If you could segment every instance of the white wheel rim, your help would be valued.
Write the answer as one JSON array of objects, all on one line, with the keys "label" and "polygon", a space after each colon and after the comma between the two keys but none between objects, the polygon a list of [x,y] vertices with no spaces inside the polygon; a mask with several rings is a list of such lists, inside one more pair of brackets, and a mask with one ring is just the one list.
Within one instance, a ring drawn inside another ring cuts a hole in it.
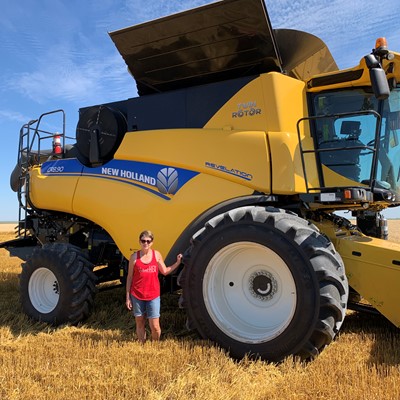
[{"label": "white wheel rim", "polygon": [[271,340],[281,334],[289,324],[293,317],[297,303],[296,286],[292,275],[287,265],[280,256],[269,248],[253,242],[237,242],[223,248],[214,255],[205,272],[203,283],[203,295],[207,310],[214,323],[228,336],[241,342],[257,344]]},{"label": "white wheel rim", "polygon": [[28,290],[30,300],[34,308],[41,313],[45,314],[54,310],[58,303],[59,299],[59,287],[57,279],[53,272],[46,268],[38,268],[33,273],[29,281]]}]

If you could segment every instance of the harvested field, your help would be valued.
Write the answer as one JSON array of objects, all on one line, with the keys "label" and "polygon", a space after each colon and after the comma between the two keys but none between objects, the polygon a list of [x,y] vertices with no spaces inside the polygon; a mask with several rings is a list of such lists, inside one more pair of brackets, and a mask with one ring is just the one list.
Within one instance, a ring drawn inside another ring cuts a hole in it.
[{"label": "harvested field", "polygon": [[18,224],[16,223],[0,223],[0,233],[4,233],[8,232],[10,233],[14,232],[14,227]]},{"label": "harvested field", "polygon": [[[176,308],[177,295],[164,295],[162,301],[162,314],[163,340],[158,343],[137,344],[133,334],[133,317],[125,310],[123,289],[101,292],[97,295],[93,314],[85,323],[77,327],[64,326],[56,329],[43,324],[30,321],[21,311],[18,292],[19,260],[9,258],[6,250],[0,250],[0,398],[5,400],[18,399],[66,399],[71,400],[92,399],[225,399],[251,400],[256,399],[296,399],[375,400],[400,398],[400,332],[382,317],[349,312],[338,338],[313,362],[301,364],[289,358],[277,365],[259,361],[243,360],[237,363],[215,346],[187,333],[183,327],[185,317],[183,311]],[[400,242],[400,221],[389,221],[392,241]],[[12,238],[12,233],[0,233],[0,242]]]}]

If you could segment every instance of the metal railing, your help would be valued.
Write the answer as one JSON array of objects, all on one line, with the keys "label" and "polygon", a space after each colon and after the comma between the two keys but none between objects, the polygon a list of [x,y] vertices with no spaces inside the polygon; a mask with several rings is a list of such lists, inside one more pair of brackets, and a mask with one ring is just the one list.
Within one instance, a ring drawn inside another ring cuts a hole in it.
[{"label": "metal railing", "polygon": [[[19,204],[18,222],[18,236],[26,236],[28,230],[27,221],[27,217],[34,209],[29,198],[29,170],[34,166],[38,165],[47,160],[55,157],[62,158],[64,153],[66,136],[65,133],[65,112],[60,109],[42,114],[37,120],[32,120],[22,126],[20,132],[17,162],[17,167],[19,171],[17,196]],[[58,126],[59,130],[53,130],[50,128],[46,128],[46,123],[44,122],[45,118],[56,114],[61,114],[61,126]],[[54,137],[60,138],[61,147],[60,152],[56,154],[54,150]],[[45,141],[49,142],[51,139],[51,145],[49,149],[45,149],[43,145]]]}]

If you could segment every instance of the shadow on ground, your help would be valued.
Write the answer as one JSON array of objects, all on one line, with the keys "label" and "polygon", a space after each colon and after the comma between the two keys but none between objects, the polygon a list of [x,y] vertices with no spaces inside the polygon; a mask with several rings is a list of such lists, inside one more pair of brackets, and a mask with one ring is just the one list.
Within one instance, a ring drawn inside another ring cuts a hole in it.
[{"label": "shadow on ground", "polygon": [[368,362],[371,366],[376,365],[400,365],[400,329],[397,328],[383,316],[366,313],[356,312],[352,312],[346,317],[340,333],[353,333],[368,336],[373,340],[373,344]]}]

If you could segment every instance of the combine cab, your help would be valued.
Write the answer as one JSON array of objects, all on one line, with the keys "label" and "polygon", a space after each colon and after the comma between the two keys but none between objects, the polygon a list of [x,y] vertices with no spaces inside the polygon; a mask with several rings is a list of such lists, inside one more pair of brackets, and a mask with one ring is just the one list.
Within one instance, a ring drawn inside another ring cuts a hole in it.
[{"label": "combine cab", "polygon": [[[272,29],[263,0],[227,0],[110,33],[137,84],[139,97],[81,109],[75,137],[66,137],[63,111],[46,114],[21,128],[18,163],[12,174],[11,185],[18,195],[20,214],[18,238],[0,245],[25,261],[21,275],[21,296],[24,310],[32,318],[54,324],[78,323],[89,315],[97,285],[105,282],[124,283],[127,260],[135,249],[139,233],[145,228],[156,232],[157,247],[171,264],[178,253],[186,254],[178,275],[162,280],[163,291],[182,290],[181,304],[187,311],[188,327],[230,351],[233,357],[253,356],[276,362],[291,354],[306,359],[315,357],[335,336],[343,323],[347,308],[380,313],[399,327],[400,246],[387,241],[387,224],[380,211],[400,205],[400,86],[400,54],[390,51],[384,41],[378,41],[375,49],[351,69],[339,71],[323,41],[305,32]],[[47,133],[43,120],[55,113],[61,117],[61,130]],[[354,224],[334,212],[348,210],[355,219]]]}]

